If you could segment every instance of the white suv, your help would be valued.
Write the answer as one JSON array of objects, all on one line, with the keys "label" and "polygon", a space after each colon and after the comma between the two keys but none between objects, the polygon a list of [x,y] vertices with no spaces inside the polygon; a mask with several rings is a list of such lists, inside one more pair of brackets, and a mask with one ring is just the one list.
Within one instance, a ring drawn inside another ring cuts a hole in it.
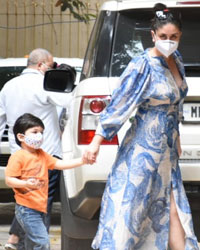
[{"label": "white suv", "polygon": [[[12,191],[5,183],[5,176],[4,171],[7,164],[8,159],[10,155],[10,152],[8,140],[8,127],[6,126],[5,130],[0,142],[0,202],[2,202],[14,200],[13,198]],[[5,59],[0,59],[0,91],[6,82],[12,78],[18,76],[26,66],[27,64],[27,58],[7,58]],[[77,76],[75,86],[79,81],[83,63],[83,59],[77,58],[60,58],[54,57],[54,61],[58,63],[59,64],[63,63],[68,64],[76,68]]]},{"label": "white suv", "polygon": [[[86,53],[80,81],[75,90],[70,118],[63,134],[63,145],[64,159],[81,156],[87,146],[90,142],[94,134],[100,113],[108,104],[113,91],[116,88],[119,77],[131,59],[141,53],[148,47],[153,46],[150,34],[150,21],[154,15],[152,9],[156,2],[161,2],[165,4],[170,8],[178,9],[181,13],[183,22],[183,34],[179,49],[184,59],[189,92],[184,104],[184,118],[180,126],[182,147],[183,151],[180,161],[181,168],[186,190],[192,207],[193,216],[199,215],[200,207],[196,198],[200,196],[200,76],[200,1],[169,0],[165,1],[120,0],[116,1],[112,0],[104,3],[101,9],[93,29]],[[94,236],[98,225],[98,217],[101,199],[107,177],[114,160],[118,147],[121,142],[126,127],[130,125],[129,120],[121,129],[117,136],[111,141],[105,141],[101,147],[96,165],[63,171],[61,182],[62,220],[62,250],[71,249],[90,249],[91,240]],[[200,239],[200,224],[199,220],[194,220],[197,237]]]}]

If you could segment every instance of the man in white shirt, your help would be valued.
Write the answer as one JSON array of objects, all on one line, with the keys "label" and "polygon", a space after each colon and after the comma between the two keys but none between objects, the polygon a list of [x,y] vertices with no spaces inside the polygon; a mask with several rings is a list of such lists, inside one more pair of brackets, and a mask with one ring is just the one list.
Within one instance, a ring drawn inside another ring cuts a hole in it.
[{"label": "man in white shirt", "polygon": [[[52,69],[54,63],[52,55],[45,49],[38,48],[32,51],[29,56],[27,63],[27,68],[22,71],[21,75],[12,79],[5,84],[0,93],[0,139],[2,136],[6,123],[9,127],[9,141],[11,152],[12,153],[19,149],[15,141],[13,133],[13,125],[17,118],[25,113],[31,113],[41,119],[45,125],[44,136],[44,142],[42,145],[42,149],[52,155],[62,158],[61,142],[58,116],[56,106],[67,107],[71,100],[71,94],[56,93],[45,91],[43,87],[44,74],[48,69]],[[52,201],[59,179],[59,171],[53,170],[49,176],[49,188],[48,211],[50,213],[52,205]],[[11,236],[8,241],[9,244],[16,242],[12,242],[12,234],[15,233],[15,226],[10,229]],[[13,248],[6,248],[9,249],[15,249],[15,245],[13,244]],[[47,228],[50,221],[48,217]]]}]

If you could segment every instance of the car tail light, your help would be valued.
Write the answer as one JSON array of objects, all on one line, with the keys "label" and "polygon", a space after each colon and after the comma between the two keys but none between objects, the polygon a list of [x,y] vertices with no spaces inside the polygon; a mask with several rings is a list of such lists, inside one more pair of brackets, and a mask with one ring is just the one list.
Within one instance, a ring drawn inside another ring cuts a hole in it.
[{"label": "car tail light", "polygon": [[103,110],[106,106],[106,104],[104,100],[96,99],[98,100],[92,100],[90,103],[90,108],[93,113],[99,113],[103,111]]},{"label": "car tail light", "polygon": [[[81,102],[79,115],[78,136],[78,144],[81,145],[89,144],[91,141],[95,133],[96,128],[99,120],[99,116],[105,107],[109,104],[110,100],[110,96],[83,96]],[[102,144],[107,145],[118,145],[118,139],[116,135],[112,140],[108,141],[109,140],[103,140]]]}]

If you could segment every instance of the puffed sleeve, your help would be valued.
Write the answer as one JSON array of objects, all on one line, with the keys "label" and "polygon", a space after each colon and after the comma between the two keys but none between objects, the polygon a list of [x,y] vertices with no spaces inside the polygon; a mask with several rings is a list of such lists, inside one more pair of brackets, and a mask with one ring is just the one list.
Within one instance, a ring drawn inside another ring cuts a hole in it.
[{"label": "puffed sleeve", "polygon": [[141,56],[134,59],[130,62],[125,70],[121,76],[119,80],[120,81],[119,86],[113,93],[111,101],[107,108],[102,112],[96,132],[96,134],[101,135],[108,140],[112,139],[116,134],[121,127],[125,122],[131,115],[136,107],[137,107],[148,99],[149,94],[148,88],[150,81],[151,76],[150,75],[150,66],[146,58]]}]

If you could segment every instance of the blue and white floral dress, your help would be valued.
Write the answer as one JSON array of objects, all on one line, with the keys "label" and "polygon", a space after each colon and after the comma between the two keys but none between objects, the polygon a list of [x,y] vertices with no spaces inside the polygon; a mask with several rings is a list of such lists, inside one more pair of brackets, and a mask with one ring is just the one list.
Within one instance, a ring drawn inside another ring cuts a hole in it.
[{"label": "blue and white floral dress", "polygon": [[179,130],[178,126],[182,112],[183,100],[187,93],[187,85],[185,79],[184,68],[180,54],[176,51],[173,55],[183,80],[182,85],[178,87],[163,57],[150,57],[147,49],[141,56],[133,59],[130,63],[120,78],[120,86],[113,94],[111,102],[107,109],[102,113],[96,133],[101,135],[109,140],[114,136],[124,123],[131,115],[137,106],[137,111],[132,123],[125,136],[120,147],[114,164],[108,178],[102,201],[99,226],[97,233],[91,246],[95,249],[106,250],[164,250],[168,249],[169,230],[170,197],[172,191],[175,199],[177,209],[181,223],[185,232],[186,244],[185,250],[195,250],[199,249],[196,238],[194,234],[190,208],[187,200],[182,182],[180,170],[178,163],[177,141],[179,134]]}]

